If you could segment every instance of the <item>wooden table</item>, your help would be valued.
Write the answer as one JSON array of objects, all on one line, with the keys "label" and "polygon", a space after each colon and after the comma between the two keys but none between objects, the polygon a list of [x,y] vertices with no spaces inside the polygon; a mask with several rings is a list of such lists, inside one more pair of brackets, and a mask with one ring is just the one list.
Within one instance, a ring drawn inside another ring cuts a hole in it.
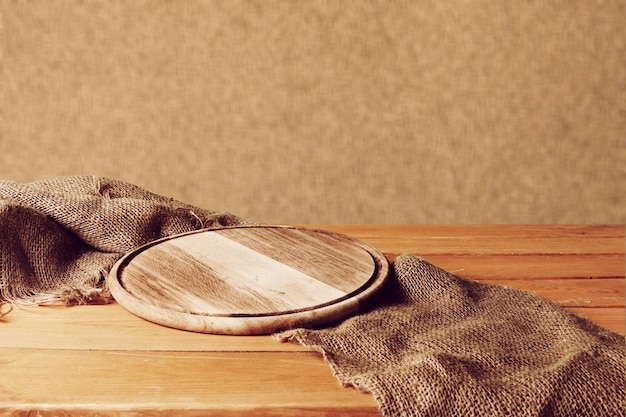
[{"label": "wooden table", "polygon": [[[16,308],[0,322],[0,415],[166,415],[219,416],[284,415],[288,416],[345,415],[374,416],[379,413],[371,396],[339,385],[319,354],[293,344],[282,344],[267,336],[221,336],[198,334],[165,328],[135,317],[116,304],[101,306]],[[392,261],[400,253],[414,253],[462,277],[525,289],[555,301],[573,311],[621,334],[625,333],[625,230],[623,226],[490,226],[344,225],[310,225],[360,238],[378,248]]]}]

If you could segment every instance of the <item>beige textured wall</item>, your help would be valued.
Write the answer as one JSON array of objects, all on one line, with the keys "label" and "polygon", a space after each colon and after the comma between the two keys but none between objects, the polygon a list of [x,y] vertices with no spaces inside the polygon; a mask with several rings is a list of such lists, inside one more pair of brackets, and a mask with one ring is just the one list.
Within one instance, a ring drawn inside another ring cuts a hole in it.
[{"label": "beige textured wall", "polygon": [[1,0],[0,178],[25,182],[59,175],[90,174],[112,176],[205,208],[230,211],[251,220],[274,223],[545,223],[626,222],[626,6],[624,1],[494,1],[490,0],[412,1],[11,1]]}]

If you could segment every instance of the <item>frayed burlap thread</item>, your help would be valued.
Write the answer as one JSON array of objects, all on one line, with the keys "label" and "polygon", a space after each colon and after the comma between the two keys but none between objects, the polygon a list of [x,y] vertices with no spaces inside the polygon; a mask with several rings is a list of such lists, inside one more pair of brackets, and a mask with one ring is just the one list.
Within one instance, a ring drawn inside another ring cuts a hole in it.
[{"label": "frayed burlap thread", "polygon": [[384,416],[447,417],[461,416],[558,417],[584,416],[591,417],[621,417],[626,411],[626,349],[624,337],[577,316],[555,304],[523,291],[461,279],[413,255],[403,255],[394,262],[395,277],[384,305],[330,328],[316,330],[298,329],[277,335],[278,339],[295,341],[321,352],[341,383],[372,393]]},{"label": "frayed burlap thread", "polygon": [[110,297],[105,288],[105,276],[116,261],[124,254],[143,244],[167,236],[208,227],[218,227],[245,223],[241,218],[228,213],[209,211],[149,192],[137,186],[114,179],[95,176],[72,176],[48,179],[29,183],[18,183],[11,181],[0,181],[0,300],[23,304],[64,302],[68,304],[86,304],[107,302]]}]

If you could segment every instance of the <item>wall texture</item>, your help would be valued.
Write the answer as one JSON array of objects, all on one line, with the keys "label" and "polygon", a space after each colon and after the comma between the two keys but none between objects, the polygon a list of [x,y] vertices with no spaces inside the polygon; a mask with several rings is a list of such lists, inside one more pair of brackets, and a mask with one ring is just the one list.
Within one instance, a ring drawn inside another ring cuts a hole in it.
[{"label": "wall texture", "polygon": [[626,1],[573,0],[548,2],[496,0],[404,1],[60,1],[0,1],[0,178],[23,182],[60,175],[87,174],[111,176],[205,208],[229,211],[254,221],[286,223],[626,223]]}]

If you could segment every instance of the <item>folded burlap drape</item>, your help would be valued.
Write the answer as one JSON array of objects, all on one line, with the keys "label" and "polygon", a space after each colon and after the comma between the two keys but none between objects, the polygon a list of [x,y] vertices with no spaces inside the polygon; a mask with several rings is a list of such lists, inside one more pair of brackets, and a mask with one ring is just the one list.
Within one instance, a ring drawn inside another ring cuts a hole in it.
[{"label": "folded burlap drape", "polygon": [[624,337],[576,316],[555,304],[523,291],[461,279],[415,256],[405,255],[395,259],[393,287],[386,301],[369,313],[349,319],[337,327],[318,330],[298,329],[278,335],[283,340],[293,340],[322,352],[341,383],[372,392],[384,416],[446,417],[451,416],[554,416],[623,416],[626,409],[626,361]]},{"label": "folded burlap drape", "polygon": [[[384,416],[591,416],[614,417],[623,415],[626,408],[626,354],[624,337],[581,318],[548,301],[522,291],[463,280],[413,255],[404,255],[394,261],[392,286],[372,310],[347,320],[335,327],[315,330],[296,329],[276,336],[283,341],[293,340],[322,352],[340,382],[372,392]],[[215,227],[247,223],[232,214],[205,210],[148,192],[136,186],[107,178],[82,176],[57,178],[24,184],[0,180],[0,302],[40,302],[93,303],[109,301],[104,276],[120,256],[140,245],[159,238],[205,227]]]},{"label": "folded burlap drape", "polygon": [[108,295],[103,291],[105,275],[119,257],[140,245],[162,237],[206,227],[240,224],[243,220],[231,214],[210,211],[188,205],[175,200],[154,194],[133,185],[112,179],[92,176],[73,176],[56,178],[23,184],[0,180],[0,299],[36,303],[62,301],[69,303],[105,302]]}]

